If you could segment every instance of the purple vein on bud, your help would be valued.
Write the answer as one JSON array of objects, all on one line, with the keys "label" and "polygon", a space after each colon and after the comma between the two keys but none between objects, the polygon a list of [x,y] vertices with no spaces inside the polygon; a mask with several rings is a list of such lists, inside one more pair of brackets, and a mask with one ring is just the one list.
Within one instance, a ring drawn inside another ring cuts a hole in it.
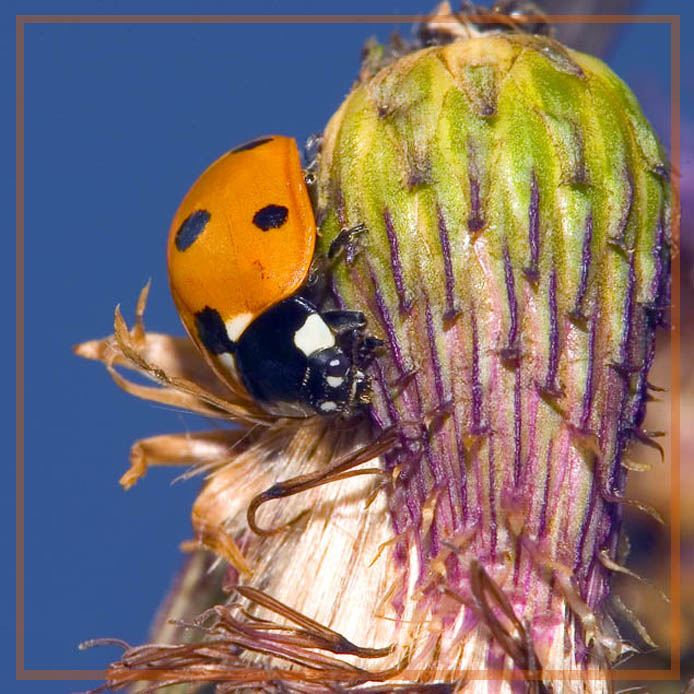
[{"label": "purple vein on bud", "polygon": [[530,186],[531,185],[530,201],[528,211],[528,230],[529,260],[524,272],[527,278],[532,284],[536,284],[539,278],[539,254],[540,250],[539,208],[540,201],[538,183],[534,170],[531,174]]},{"label": "purple vein on bud", "polygon": [[398,237],[394,229],[392,219],[389,211],[386,208],[383,213],[385,227],[390,247],[390,255],[393,274],[393,278],[399,298],[399,307],[401,312],[407,313],[411,310],[412,304],[412,298],[405,289],[399,247]]},{"label": "purple vein on bud", "polygon": [[439,235],[444,264],[446,295],[446,310],[444,314],[444,320],[449,321],[455,318],[460,312],[455,300],[455,280],[453,270],[450,245],[447,227],[440,206],[437,206],[437,215]]},{"label": "purple vein on bud", "polygon": [[569,315],[571,319],[578,323],[583,323],[585,319],[583,312],[583,303],[588,284],[589,272],[592,254],[591,247],[593,231],[593,220],[592,211],[589,212],[586,218],[581,259],[580,279],[573,308]]}]

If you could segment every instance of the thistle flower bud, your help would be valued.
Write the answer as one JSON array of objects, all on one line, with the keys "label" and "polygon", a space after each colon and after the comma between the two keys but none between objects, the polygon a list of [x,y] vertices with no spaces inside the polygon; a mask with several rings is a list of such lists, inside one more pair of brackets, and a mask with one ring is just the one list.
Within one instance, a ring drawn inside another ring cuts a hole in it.
[{"label": "thistle flower bud", "polygon": [[482,36],[415,51],[376,71],[373,46],[361,79],[326,127],[319,160],[317,211],[322,252],[335,258],[330,280],[336,303],[365,312],[371,332],[385,340],[384,352],[370,369],[373,385],[372,418],[379,428],[397,427],[400,439],[382,463],[390,476],[388,503],[394,536],[391,572],[397,577],[390,598],[398,613],[398,642],[416,645],[410,666],[428,681],[462,677],[471,670],[542,670],[546,687],[564,680],[562,691],[602,690],[600,675],[625,648],[606,611],[611,572],[620,567],[620,521],[625,500],[624,450],[635,440],[656,445],[642,429],[655,332],[669,299],[669,188],[667,159],[631,91],[605,64],[544,37],[513,33]]}]

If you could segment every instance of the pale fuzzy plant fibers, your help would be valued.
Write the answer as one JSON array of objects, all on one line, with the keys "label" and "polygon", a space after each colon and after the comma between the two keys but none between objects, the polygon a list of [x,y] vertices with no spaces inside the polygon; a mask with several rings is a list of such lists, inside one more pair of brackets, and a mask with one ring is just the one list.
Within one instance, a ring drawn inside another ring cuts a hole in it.
[{"label": "pale fuzzy plant fibers", "polygon": [[[401,689],[482,692],[604,692],[613,688],[606,673],[628,650],[610,616],[610,577],[625,561],[620,525],[624,495],[628,447],[634,440],[657,446],[642,429],[655,334],[668,302],[670,220],[668,162],[631,92],[603,63],[545,38],[516,31],[477,36],[431,24],[439,44],[415,50],[369,45],[359,80],[325,129],[315,167],[315,205],[321,234],[316,265],[330,290],[326,303],[365,311],[371,333],[385,340],[384,350],[369,369],[374,391],[369,417],[351,421],[275,419],[261,412],[241,391],[224,392],[187,342],[143,331],[144,296],[131,332],[117,314],[115,337],[80,346],[80,354],[105,361],[120,385],[135,394],[243,424],[241,429],[157,437],[135,444],[128,487],[152,464],[191,464],[208,476],[193,511],[194,547],[210,549],[230,565],[223,578],[226,600],[202,587],[208,565],[195,554],[182,595],[208,595],[208,609],[197,619],[189,601],[180,600],[165,615],[184,620],[155,633],[175,643],[130,648],[109,670],[108,685],[116,690],[138,679],[155,680],[138,691],[178,682],[182,692],[216,681],[220,691],[389,692]],[[140,370],[164,386],[157,390],[127,382],[113,369],[116,363]]]}]

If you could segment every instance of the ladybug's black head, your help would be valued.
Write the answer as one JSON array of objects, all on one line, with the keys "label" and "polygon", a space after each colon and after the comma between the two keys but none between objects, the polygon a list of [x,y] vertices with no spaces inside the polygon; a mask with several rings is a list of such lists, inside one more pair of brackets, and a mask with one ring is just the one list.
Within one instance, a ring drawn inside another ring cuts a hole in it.
[{"label": "ladybug's black head", "polygon": [[250,323],[235,345],[234,356],[238,372],[249,393],[267,410],[291,416],[299,412],[305,415],[316,413],[326,415],[339,413],[348,414],[367,402],[369,393],[368,379],[360,367],[363,361],[359,345],[363,342],[359,338],[365,322],[362,314],[345,311],[322,312],[302,297],[292,296],[273,306]]}]

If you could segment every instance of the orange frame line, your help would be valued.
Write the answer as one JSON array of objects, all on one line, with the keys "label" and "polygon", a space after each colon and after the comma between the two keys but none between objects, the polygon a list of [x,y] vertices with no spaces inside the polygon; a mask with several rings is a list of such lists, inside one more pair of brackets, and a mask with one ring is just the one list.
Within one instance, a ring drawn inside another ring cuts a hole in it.
[{"label": "orange frame line", "polygon": [[[418,23],[425,15],[382,15],[317,14],[231,15],[16,15],[16,602],[16,680],[90,681],[106,679],[106,670],[74,670],[24,669],[24,530],[24,188],[24,28],[26,24],[102,24],[106,23],[169,24],[253,23],[316,24],[351,23],[378,24]],[[671,266],[672,289],[671,314],[670,412],[671,486],[671,577],[670,581],[671,665],[670,670],[613,670],[595,673],[592,678],[616,681],[634,681],[680,680],[681,674],[681,568],[680,545],[681,538],[680,499],[680,302],[679,210],[680,194],[680,50],[681,30],[680,15],[598,15],[563,14],[542,16],[551,23],[620,24],[670,24],[671,100],[670,122],[671,150],[671,197],[673,204],[671,227],[673,250]],[[525,674],[486,670],[450,672],[464,680],[522,679]],[[590,671],[544,670],[542,674],[545,678],[592,679]],[[143,671],[143,680],[165,679],[164,671]],[[539,673],[527,672],[528,679],[538,679]],[[259,679],[267,672],[258,670]]]}]

